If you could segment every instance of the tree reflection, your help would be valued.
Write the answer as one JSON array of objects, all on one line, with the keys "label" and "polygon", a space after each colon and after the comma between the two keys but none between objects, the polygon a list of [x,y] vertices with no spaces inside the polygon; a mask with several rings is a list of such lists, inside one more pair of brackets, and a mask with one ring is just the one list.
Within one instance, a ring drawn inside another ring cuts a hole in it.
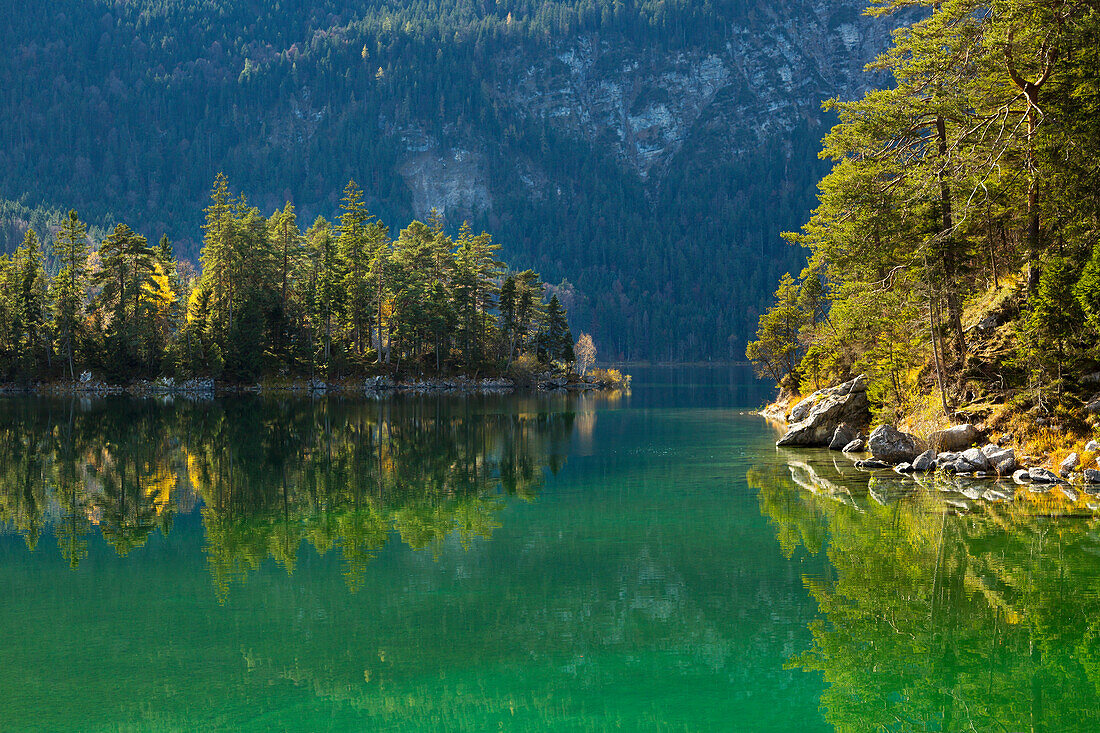
[{"label": "tree reflection", "polygon": [[805,577],[804,582],[819,606],[821,617],[811,625],[812,647],[792,661],[792,665],[822,672],[825,684],[820,707],[827,721],[839,731],[991,730],[1100,731],[1100,525],[1084,504],[1055,491],[1035,495],[1023,488],[1007,503],[973,502],[965,513],[946,503],[947,491],[920,487],[887,504],[871,501],[845,503],[826,492],[814,493],[796,483],[788,466],[755,468],[749,472],[749,484],[758,490],[762,513],[772,522],[785,553],[826,551],[832,568],[829,577]]},{"label": "tree reflection", "polygon": [[491,538],[506,496],[535,498],[547,468],[555,472],[563,465],[574,422],[575,396],[513,398],[282,401],[248,398],[209,403],[139,401],[119,398],[86,403],[21,400],[0,401],[0,522],[24,537],[31,550],[49,523],[62,555],[75,569],[88,553],[88,537],[95,529],[120,556],[144,545],[153,532],[169,533],[180,503],[191,507],[200,500],[207,558],[219,597],[267,558],[293,573],[300,545],[307,541],[320,555],[339,548],[347,585],[354,591],[362,585],[365,568],[392,536],[437,556],[450,536],[466,549],[475,538]]}]

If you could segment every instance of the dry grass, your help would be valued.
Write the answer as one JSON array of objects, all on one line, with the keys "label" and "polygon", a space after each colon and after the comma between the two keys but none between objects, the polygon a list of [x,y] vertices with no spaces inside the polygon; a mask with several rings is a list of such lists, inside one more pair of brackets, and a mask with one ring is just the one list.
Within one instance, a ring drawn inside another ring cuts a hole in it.
[{"label": "dry grass", "polygon": [[910,408],[900,426],[901,429],[925,439],[934,431],[948,428],[953,424],[949,418],[945,416],[937,393],[919,395],[913,398]]},{"label": "dry grass", "polygon": [[1000,287],[996,288],[990,286],[985,291],[969,300],[964,306],[962,316],[964,328],[970,328],[991,313],[998,313],[1013,309],[1016,305],[1012,302],[1018,295],[1018,291],[1021,286],[1022,278],[1019,272],[1000,276]]}]

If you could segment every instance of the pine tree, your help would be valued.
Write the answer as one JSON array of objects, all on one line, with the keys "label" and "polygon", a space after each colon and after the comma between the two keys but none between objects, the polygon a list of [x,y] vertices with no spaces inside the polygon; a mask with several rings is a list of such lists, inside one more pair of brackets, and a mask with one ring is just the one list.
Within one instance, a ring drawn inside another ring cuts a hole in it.
[{"label": "pine tree", "polygon": [[76,210],[70,210],[54,237],[53,254],[61,270],[54,279],[51,293],[53,303],[54,325],[61,340],[61,346],[67,362],[70,379],[75,379],[74,362],[74,343],[84,307],[89,274],[87,262],[88,247],[87,242],[87,226],[79,219]]},{"label": "pine tree", "polygon": [[364,205],[362,192],[353,181],[349,181],[344,191],[337,246],[342,261],[343,279],[343,311],[346,327],[356,355],[364,354],[364,343],[368,342],[373,313],[372,300],[375,289],[369,276],[371,264],[378,246],[377,229],[371,226],[373,218]]},{"label": "pine tree", "polygon": [[747,345],[746,354],[760,376],[769,376],[778,383],[782,382],[789,376],[795,375],[797,363],[798,331],[808,320],[806,313],[799,308],[799,289],[791,275],[785,272],[775,295],[777,303],[761,316],[756,340]]},{"label": "pine tree", "polygon": [[1079,274],[1078,266],[1067,257],[1047,257],[1038,286],[1029,299],[1025,327],[1030,349],[1038,358],[1040,364],[1053,372],[1054,378],[1060,382],[1068,357],[1072,356],[1071,344],[1078,335],[1084,318],[1074,294],[1074,286]]},{"label": "pine tree", "polygon": [[280,292],[271,317],[274,352],[287,364],[290,360],[290,345],[292,325],[296,319],[295,315],[296,305],[293,301],[296,291],[295,275],[299,269],[299,261],[303,253],[303,239],[297,224],[296,214],[292,204],[288,201],[282,210],[274,213],[269,222],[269,229],[275,240],[274,254],[276,261],[276,284]]},{"label": "pine tree", "polygon": [[302,278],[307,289],[304,298],[311,341],[314,345],[310,359],[311,369],[318,364],[318,347],[320,362],[327,377],[331,372],[334,318],[340,296],[342,277],[334,232],[330,223],[322,217],[318,217],[306,233],[307,256],[304,260],[308,266]]},{"label": "pine tree", "polygon": [[47,321],[47,281],[39,238],[33,229],[28,229],[21,244],[11,258],[9,287],[10,291],[12,323],[11,330],[14,347],[14,357],[25,377],[37,376],[40,354],[49,366],[51,354],[46,331]]},{"label": "pine tree", "polygon": [[540,360],[549,363],[555,361],[569,364],[575,361],[572,336],[565,313],[556,294],[551,296],[545,314],[538,338],[538,355]]},{"label": "pine tree", "polygon": [[129,375],[133,370],[144,371],[151,368],[159,355],[150,353],[147,347],[153,339],[152,334],[155,329],[154,314],[159,305],[161,286],[155,279],[157,272],[156,252],[149,246],[145,237],[136,233],[125,224],[118,224],[102,242],[99,249],[100,271],[93,276],[92,284],[100,288],[97,304],[104,316],[109,357],[113,360],[104,366],[117,375]]}]

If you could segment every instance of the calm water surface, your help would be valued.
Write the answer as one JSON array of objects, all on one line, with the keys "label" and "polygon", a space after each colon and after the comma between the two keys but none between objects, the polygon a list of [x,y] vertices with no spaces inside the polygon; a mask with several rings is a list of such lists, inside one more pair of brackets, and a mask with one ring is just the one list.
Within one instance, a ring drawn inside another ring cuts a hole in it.
[{"label": "calm water surface", "polygon": [[768,395],[744,369],[638,369],[630,395],[294,401],[249,399],[203,402],[2,400],[0,419],[0,730],[586,730],[907,731],[1100,730],[1100,526],[1093,517],[1095,497],[1000,489],[1005,498],[979,495],[987,486],[925,484],[854,471],[847,460],[825,451],[777,452],[772,427],[748,412]]}]

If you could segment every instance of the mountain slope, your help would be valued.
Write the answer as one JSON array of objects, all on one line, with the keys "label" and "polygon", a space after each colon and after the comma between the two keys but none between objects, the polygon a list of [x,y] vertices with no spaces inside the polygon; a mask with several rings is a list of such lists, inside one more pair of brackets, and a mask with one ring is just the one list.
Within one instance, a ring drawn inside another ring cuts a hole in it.
[{"label": "mountain slope", "polygon": [[795,267],[802,256],[779,242],[778,231],[797,228],[813,203],[814,185],[824,171],[815,154],[828,123],[819,108],[822,97],[857,97],[873,79],[860,69],[888,41],[888,26],[859,16],[863,0],[762,2],[462,0],[423,2],[320,0],[308,3],[169,0],[138,2],[63,0],[36,4],[9,3],[0,70],[0,196],[33,205],[72,207],[96,221],[113,215],[154,238],[167,231],[183,255],[197,256],[202,208],[214,173],[223,171],[265,211],[291,200],[309,216],[333,216],[344,181],[352,177],[367,191],[370,208],[391,223],[440,208],[454,227],[464,218],[495,233],[509,261],[538,269],[547,281],[560,282],[576,328],[593,331],[604,357],[684,359],[738,357],[779,272]]}]

